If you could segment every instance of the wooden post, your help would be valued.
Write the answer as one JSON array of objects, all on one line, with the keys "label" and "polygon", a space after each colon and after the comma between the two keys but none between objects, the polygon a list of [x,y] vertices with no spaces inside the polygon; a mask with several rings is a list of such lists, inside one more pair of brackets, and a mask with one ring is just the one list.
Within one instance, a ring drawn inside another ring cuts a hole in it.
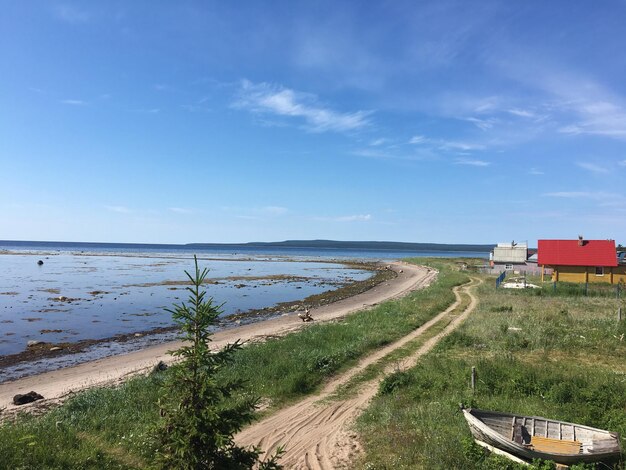
[{"label": "wooden post", "polygon": [[476,368],[473,366],[472,365],[471,372],[471,386],[473,392],[475,390],[476,380]]},{"label": "wooden post", "polygon": [[620,307],[622,306],[618,307],[618,313],[617,317],[618,321],[621,321],[622,319],[622,307]]}]

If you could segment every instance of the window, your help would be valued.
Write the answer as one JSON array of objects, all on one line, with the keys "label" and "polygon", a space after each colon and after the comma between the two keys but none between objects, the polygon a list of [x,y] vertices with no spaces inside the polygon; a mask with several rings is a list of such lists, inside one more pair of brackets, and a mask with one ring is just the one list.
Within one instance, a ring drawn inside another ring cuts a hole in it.
[{"label": "window", "polygon": [[513,270],[513,265],[511,264],[506,264],[505,266],[505,270],[508,271]]},{"label": "window", "polygon": [[595,270],[595,275],[598,276],[603,276],[604,274],[604,267],[596,267]]}]

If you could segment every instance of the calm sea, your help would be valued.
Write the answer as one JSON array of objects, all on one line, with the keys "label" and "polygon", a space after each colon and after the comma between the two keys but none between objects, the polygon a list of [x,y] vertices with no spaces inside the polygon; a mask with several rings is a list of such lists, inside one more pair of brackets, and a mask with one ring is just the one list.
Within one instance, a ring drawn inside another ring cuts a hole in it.
[{"label": "calm sea", "polygon": [[333,259],[397,260],[402,258],[417,257],[488,258],[489,252],[463,251],[430,251],[400,250],[309,248],[283,246],[279,247],[261,247],[245,245],[217,245],[201,248],[185,245],[147,244],[99,243],[8,241],[0,240],[0,250],[32,252],[50,252],[93,253],[148,256],[177,256],[190,257],[194,255],[238,258],[255,257],[295,257]]},{"label": "calm sea", "polygon": [[[174,245],[81,244],[44,242],[0,242],[0,356],[18,353],[25,350],[29,341],[43,341],[51,345],[78,342],[84,340],[104,340],[83,353],[42,360],[0,370],[0,382],[30,374],[144,347],[148,345],[173,339],[176,333],[153,333],[172,324],[171,315],[166,309],[187,299],[184,271],[193,271],[193,254],[198,256],[200,266],[208,268],[211,281],[206,287],[207,292],[223,310],[225,315],[270,307],[282,302],[296,301],[370,277],[374,273],[345,263],[350,260],[392,260],[409,257],[487,257],[481,252],[428,252],[316,249],[237,246],[204,248]],[[114,339],[119,335],[133,336],[136,332],[148,333],[130,341],[120,342]]]}]

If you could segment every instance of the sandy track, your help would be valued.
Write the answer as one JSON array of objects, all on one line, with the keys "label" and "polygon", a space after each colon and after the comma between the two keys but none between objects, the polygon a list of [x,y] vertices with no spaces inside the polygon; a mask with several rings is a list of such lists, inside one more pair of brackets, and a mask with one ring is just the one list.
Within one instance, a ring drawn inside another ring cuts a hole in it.
[{"label": "sandy track", "polygon": [[284,409],[245,429],[237,437],[237,442],[241,445],[256,445],[266,452],[274,453],[280,445],[284,447],[285,453],[279,462],[286,468],[321,470],[347,468],[360,450],[356,435],[348,430],[351,424],[377,392],[379,384],[379,379],[372,380],[363,384],[354,397],[343,400],[327,400],[340,385],[344,384],[368,366],[375,363],[389,353],[424,334],[430,327],[450,314],[462,301],[461,292],[470,297],[470,302],[463,312],[452,319],[445,329],[428,340],[400,366],[392,363],[384,372],[384,376],[396,370],[403,370],[414,366],[421,356],[425,355],[445,336],[452,332],[469,314],[475,307],[478,302],[470,290],[479,282],[474,280],[470,283],[454,289],[456,300],[450,307],[413,332],[394,343],[365,358],[354,368],[327,384],[319,395],[307,398],[296,404]]},{"label": "sandy track", "polygon": [[[12,403],[12,399],[15,394],[36,391],[47,399],[18,409],[43,408],[56,404],[74,392],[96,386],[115,385],[131,376],[149,371],[159,361],[170,362],[174,359],[168,352],[181,346],[181,342],[172,342],[151,347],[130,353],[106,358],[9,382],[0,383],[0,411],[5,407],[4,415],[9,414],[17,408]],[[333,320],[357,311],[372,307],[383,301],[403,296],[413,290],[428,286],[436,276],[436,271],[423,267],[400,262],[391,263],[391,268],[399,274],[396,278],[385,282],[361,294],[312,310],[311,314],[316,323]],[[284,316],[243,326],[220,331],[213,336],[212,348],[220,348],[239,339],[243,341],[261,340],[269,336],[283,335],[307,326],[294,313]]]}]

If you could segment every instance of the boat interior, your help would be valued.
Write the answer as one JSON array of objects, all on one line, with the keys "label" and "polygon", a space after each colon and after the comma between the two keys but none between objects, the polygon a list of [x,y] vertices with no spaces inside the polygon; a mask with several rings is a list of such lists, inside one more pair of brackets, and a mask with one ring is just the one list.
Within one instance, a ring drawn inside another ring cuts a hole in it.
[{"label": "boat interior", "polygon": [[620,451],[619,439],[611,432],[594,429],[589,427],[542,418],[517,416],[472,410],[474,415],[489,427],[504,437],[532,450],[554,454],[578,454],[616,452]]}]

